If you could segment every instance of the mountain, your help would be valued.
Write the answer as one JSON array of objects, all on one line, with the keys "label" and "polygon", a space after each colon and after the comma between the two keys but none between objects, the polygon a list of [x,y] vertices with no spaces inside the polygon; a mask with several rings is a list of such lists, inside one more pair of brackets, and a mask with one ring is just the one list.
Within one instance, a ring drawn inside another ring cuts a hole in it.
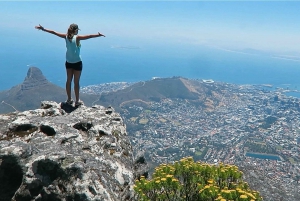
[{"label": "mountain", "polygon": [[[64,89],[48,81],[39,68],[35,67],[30,67],[28,70],[27,75],[22,83],[16,86],[15,86],[8,90],[0,92],[0,113],[6,113],[16,111],[23,111],[38,108],[43,100],[47,100],[51,101],[62,102],[66,100],[66,93]],[[81,94],[81,98],[87,106],[91,106],[94,100],[96,100],[98,97],[94,95]]]},{"label": "mountain", "polygon": [[[190,102],[206,107],[209,110],[212,106],[212,99],[217,102],[213,103],[218,105],[218,96],[223,93],[222,90],[221,85],[213,85],[197,80],[191,80],[180,77],[174,77],[170,78],[158,78],[147,81],[139,82],[121,90],[103,93],[99,97],[99,95],[80,93],[80,99],[84,101],[85,105],[90,106],[94,104],[98,104],[106,106],[112,106],[119,112],[121,107],[129,106],[133,103],[146,105],[150,101],[159,101],[168,98],[175,98],[184,99]],[[66,100],[66,93],[64,89],[48,81],[39,68],[35,67],[30,67],[24,80],[21,84],[15,86],[8,90],[0,92],[0,113],[5,113],[17,111],[22,111],[34,109],[40,106],[41,101],[48,100],[58,102],[62,102]]]},{"label": "mountain", "polygon": [[179,77],[174,77],[170,78],[159,78],[153,79],[149,81],[141,82],[135,84],[125,89],[101,94],[100,99],[95,103],[107,106],[111,105],[118,111],[125,106],[129,106],[132,104],[140,104],[147,105],[151,101],[159,102],[160,101],[167,98],[174,99],[183,99],[190,102],[207,108],[208,110],[216,104],[217,105],[221,99],[223,93],[224,93],[222,85],[212,85],[208,83],[202,81],[196,80],[190,80],[185,78]]},{"label": "mountain", "polygon": [[146,163],[141,157],[134,158],[131,144],[126,132],[126,128],[120,115],[112,109],[97,105],[93,107],[80,106],[70,113],[65,109],[69,106],[51,101],[43,101],[40,109],[0,115],[0,201],[14,200],[18,201],[41,200],[47,201],[60,200],[87,200],[94,201],[98,200],[115,201],[132,200],[133,196],[132,186],[135,180],[142,175],[146,175]]}]

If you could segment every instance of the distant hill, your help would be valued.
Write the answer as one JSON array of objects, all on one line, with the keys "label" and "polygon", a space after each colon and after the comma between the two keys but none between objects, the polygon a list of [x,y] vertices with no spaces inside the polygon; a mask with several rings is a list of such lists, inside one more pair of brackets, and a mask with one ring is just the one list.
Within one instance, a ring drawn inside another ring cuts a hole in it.
[{"label": "distant hill", "polygon": [[96,103],[101,105],[108,106],[112,106],[118,110],[125,106],[132,104],[130,103],[139,104],[147,104],[151,101],[159,101],[163,99],[170,98],[170,99],[175,98],[183,99],[187,101],[202,105],[206,107],[214,107],[213,104],[218,104],[221,94],[223,93],[221,88],[216,87],[216,85],[212,85],[198,80],[190,80],[185,78],[179,77],[174,77],[170,78],[159,78],[148,81],[142,82],[137,83],[125,89],[113,92],[103,93],[99,99]]},{"label": "distant hill", "polygon": [[[164,99],[182,99],[203,107],[210,110],[217,106],[220,102],[225,90],[222,89],[222,85],[214,85],[198,80],[191,80],[180,77],[174,77],[170,78],[158,78],[147,81],[143,81],[132,85],[124,89],[116,91],[103,93],[100,95],[94,95],[81,93],[80,98],[84,101],[85,105],[90,106],[97,104],[105,106],[111,106],[120,112],[121,108],[129,106],[132,104],[139,105],[137,104],[147,105],[150,101],[158,102]],[[41,102],[45,100],[58,102],[62,102],[66,100],[66,93],[64,89],[48,81],[42,73],[40,69],[36,67],[30,67],[24,80],[21,84],[15,86],[8,90],[0,92],[0,113],[7,113],[15,111],[15,110],[22,111],[34,109],[39,107]]]},{"label": "distant hill", "polygon": [[[49,101],[62,102],[66,100],[66,93],[64,89],[48,81],[43,74],[39,68],[35,67],[30,67],[28,70],[27,75],[22,83],[11,88],[11,89],[0,92],[0,113],[7,113],[12,112],[16,110],[21,111],[29,110],[39,108],[41,101],[47,100]],[[94,100],[96,100],[98,97],[94,95],[81,94],[81,98],[87,106],[91,106]]]}]

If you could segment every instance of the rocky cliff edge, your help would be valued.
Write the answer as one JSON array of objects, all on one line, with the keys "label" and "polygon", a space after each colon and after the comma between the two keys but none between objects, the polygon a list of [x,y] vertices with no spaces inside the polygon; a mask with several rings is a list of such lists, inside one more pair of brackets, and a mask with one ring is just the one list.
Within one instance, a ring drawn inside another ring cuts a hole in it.
[{"label": "rocky cliff edge", "polygon": [[11,113],[0,115],[0,200],[30,201],[35,200],[51,201],[60,200],[70,201],[77,200],[120,200],[124,201],[133,199],[132,185],[137,174],[138,164],[141,160],[134,161],[131,145],[126,132],[126,128],[120,115],[114,112],[114,108],[106,108],[102,106],[71,108],[73,107],[54,102],[43,101],[40,109]]}]

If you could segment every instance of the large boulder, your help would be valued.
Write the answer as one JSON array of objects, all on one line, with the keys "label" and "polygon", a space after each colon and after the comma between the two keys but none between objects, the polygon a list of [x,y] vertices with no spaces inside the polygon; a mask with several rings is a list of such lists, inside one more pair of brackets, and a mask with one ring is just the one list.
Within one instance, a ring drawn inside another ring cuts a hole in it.
[{"label": "large boulder", "polygon": [[132,186],[134,182],[136,165],[133,158],[132,149],[123,121],[119,114],[115,112],[113,108],[106,108],[102,106],[87,107],[83,105],[78,108],[44,100],[40,109],[11,113],[0,115],[0,201],[14,200],[19,201],[29,201],[33,200],[48,201],[63,200],[67,201],[80,200],[96,200],[119,201],[132,200],[133,194]]}]

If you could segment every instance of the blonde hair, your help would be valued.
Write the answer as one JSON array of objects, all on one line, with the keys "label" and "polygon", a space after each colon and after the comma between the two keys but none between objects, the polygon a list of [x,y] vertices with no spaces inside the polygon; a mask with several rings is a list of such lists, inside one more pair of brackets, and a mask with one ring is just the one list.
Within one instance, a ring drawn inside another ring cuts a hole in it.
[{"label": "blonde hair", "polygon": [[79,29],[77,24],[71,24],[68,29],[67,33],[67,37],[71,42],[71,40],[75,34],[76,30],[78,30]]}]

